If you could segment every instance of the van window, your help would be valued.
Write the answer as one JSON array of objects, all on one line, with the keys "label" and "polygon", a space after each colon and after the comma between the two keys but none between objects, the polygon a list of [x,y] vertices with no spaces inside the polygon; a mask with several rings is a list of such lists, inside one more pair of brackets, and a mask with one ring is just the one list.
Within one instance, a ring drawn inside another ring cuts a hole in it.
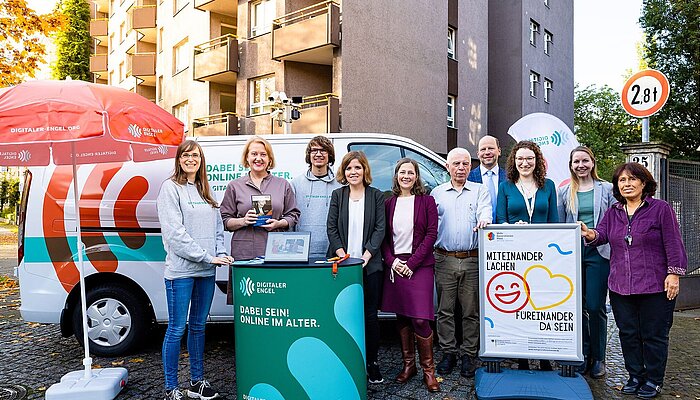
[{"label": "van window", "polygon": [[351,144],[348,151],[360,151],[364,152],[369,161],[372,177],[372,186],[384,192],[385,194],[390,195],[392,187],[393,174],[396,162],[402,158],[402,153],[401,148],[397,146],[377,144]]},{"label": "van window", "polygon": [[409,149],[405,149],[405,156],[414,159],[419,165],[421,177],[425,185],[428,192],[437,186],[450,180],[449,174],[444,165],[439,164],[431,159],[429,159],[421,154],[415,152]]},{"label": "van window", "polygon": [[363,151],[367,156],[371,169],[373,181],[372,186],[377,188],[390,195],[394,170],[397,161],[404,157],[409,157],[415,160],[419,164],[421,176],[428,192],[429,192],[435,187],[449,180],[449,175],[445,166],[421,154],[409,149],[403,147],[385,144],[351,144],[347,147],[349,151]]}]

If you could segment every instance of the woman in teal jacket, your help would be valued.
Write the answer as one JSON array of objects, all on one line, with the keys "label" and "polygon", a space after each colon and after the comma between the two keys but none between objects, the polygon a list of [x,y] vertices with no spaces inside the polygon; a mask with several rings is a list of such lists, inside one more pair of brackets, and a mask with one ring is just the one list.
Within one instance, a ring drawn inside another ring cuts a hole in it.
[{"label": "woman in teal jacket", "polygon": [[[512,223],[516,224],[537,223],[555,223],[559,222],[557,206],[557,193],[553,181],[545,178],[546,172],[545,160],[538,145],[530,141],[520,141],[513,148],[508,157],[506,165],[507,180],[499,185],[496,218],[496,223]],[[540,360],[540,370],[552,370],[551,363],[547,360]],[[519,369],[529,369],[529,362],[525,359],[518,359]]]}]

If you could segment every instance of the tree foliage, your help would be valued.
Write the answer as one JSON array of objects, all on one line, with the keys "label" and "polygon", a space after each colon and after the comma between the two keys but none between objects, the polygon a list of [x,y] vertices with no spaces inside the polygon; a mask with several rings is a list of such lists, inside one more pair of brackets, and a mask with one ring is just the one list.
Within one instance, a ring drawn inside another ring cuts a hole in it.
[{"label": "tree foliage", "polygon": [[0,88],[20,83],[27,77],[34,77],[39,65],[45,61],[46,47],[43,40],[62,27],[65,20],[61,14],[57,12],[41,15],[28,8],[25,0],[1,0],[0,5]]},{"label": "tree foliage", "polygon": [[650,118],[650,132],[652,140],[661,140],[674,146],[672,157],[700,159],[700,152],[696,151],[700,144],[700,0],[644,0],[640,23],[646,34],[645,57],[650,67],[661,71],[669,78],[671,91],[668,101],[662,110]]},{"label": "tree foliage", "polygon": [[90,3],[86,0],[62,0],[59,6],[61,12],[66,18],[65,28],[58,32],[55,39],[57,57],[56,61],[52,66],[52,74],[54,79],[64,79],[68,76],[75,80],[91,81],[91,74],[89,68],[89,64],[91,40],[89,29],[90,19]]},{"label": "tree foliage", "polygon": [[575,88],[574,111],[574,119],[575,135],[580,143],[591,148],[596,157],[599,175],[604,179],[611,180],[612,174],[616,166],[625,162],[626,157],[619,147],[626,143],[639,142],[641,138],[641,129],[637,119],[627,114],[621,106],[620,95],[610,87],[606,85],[601,88],[590,86],[584,89],[580,89],[577,84]]}]

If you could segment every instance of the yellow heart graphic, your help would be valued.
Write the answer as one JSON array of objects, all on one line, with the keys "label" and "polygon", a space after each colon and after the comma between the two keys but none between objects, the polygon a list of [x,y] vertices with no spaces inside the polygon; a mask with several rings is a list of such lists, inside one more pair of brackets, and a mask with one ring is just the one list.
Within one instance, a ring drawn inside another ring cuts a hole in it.
[{"label": "yellow heart graphic", "polygon": [[[568,276],[561,274],[553,274],[550,269],[545,266],[541,265],[533,265],[527,269],[524,274],[524,279],[527,283],[526,288],[528,294],[529,302],[531,306],[534,310],[545,310],[553,308],[564,303],[571,298],[574,292],[574,285],[572,281]],[[562,300],[548,305],[540,306],[536,306],[531,295],[530,290],[532,285],[528,280],[528,275],[532,270],[537,268],[545,270],[551,280],[562,278],[569,284],[569,292],[566,297]]]}]

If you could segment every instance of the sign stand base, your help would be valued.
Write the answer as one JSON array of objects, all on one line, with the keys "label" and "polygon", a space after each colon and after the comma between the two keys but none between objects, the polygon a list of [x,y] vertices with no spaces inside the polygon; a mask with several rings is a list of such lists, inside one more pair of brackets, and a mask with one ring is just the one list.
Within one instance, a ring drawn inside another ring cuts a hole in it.
[{"label": "sign stand base", "polygon": [[570,400],[574,399],[587,400],[593,400],[593,395],[585,379],[579,373],[574,377],[564,377],[557,371],[543,371],[503,369],[500,373],[490,373],[484,368],[480,368],[476,371],[475,386],[477,398],[483,400],[521,399],[554,400]]}]

